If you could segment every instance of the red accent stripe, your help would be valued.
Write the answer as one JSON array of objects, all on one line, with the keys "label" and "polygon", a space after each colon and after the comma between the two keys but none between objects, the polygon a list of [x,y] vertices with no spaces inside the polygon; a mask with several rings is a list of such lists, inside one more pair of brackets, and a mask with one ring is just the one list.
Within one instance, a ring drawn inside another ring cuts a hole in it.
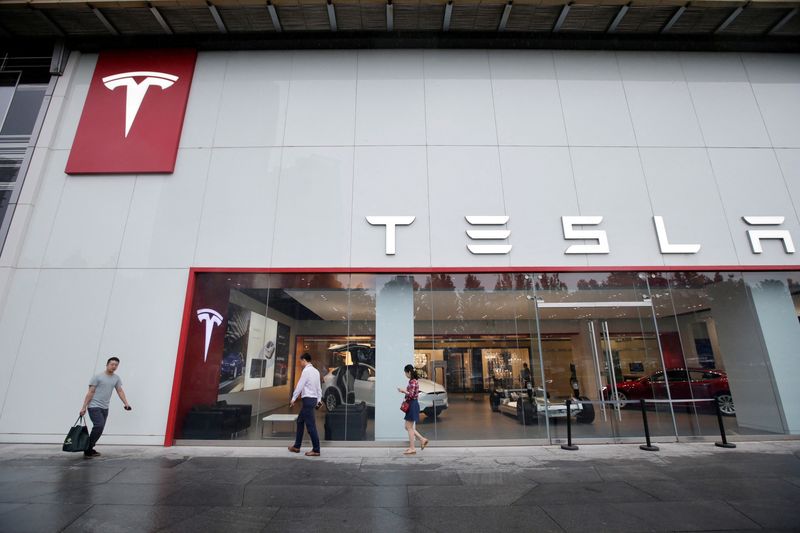
[{"label": "red accent stripe", "polygon": [[177,354],[173,384],[165,436],[164,446],[168,447],[173,445],[180,392],[186,348],[188,337],[189,323],[194,292],[195,280],[195,270],[190,268],[184,307],[183,320],[181,328],[178,350]]},{"label": "red accent stripe", "polygon": [[800,270],[800,265],[687,265],[685,266],[549,266],[535,266],[513,267],[504,266],[486,267],[370,267],[303,268],[299,267],[249,268],[196,267],[190,269],[196,273],[217,273],[221,272],[240,273],[398,273],[539,273],[564,272],[609,272],[613,271],[660,272],[690,271],[695,272],[720,271],[740,271],[744,272],[759,271],[789,271]]}]

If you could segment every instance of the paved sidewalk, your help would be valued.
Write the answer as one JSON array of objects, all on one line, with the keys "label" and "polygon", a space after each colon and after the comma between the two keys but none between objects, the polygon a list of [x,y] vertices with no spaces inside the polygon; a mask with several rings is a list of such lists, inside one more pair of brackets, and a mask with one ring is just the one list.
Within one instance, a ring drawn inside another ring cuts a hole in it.
[{"label": "paved sidewalk", "polygon": [[401,457],[401,448],[323,448],[323,457],[311,458],[288,453],[284,448],[233,448],[100,446],[101,458],[89,460],[61,452],[54,446],[0,445],[0,532],[94,531],[247,532],[422,532],[699,531],[744,530],[800,531],[800,441],[739,443],[736,450],[721,450],[711,443],[661,444],[661,452],[641,452],[636,445],[597,445],[570,452],[554,447],[429,448],[412,457]]}]

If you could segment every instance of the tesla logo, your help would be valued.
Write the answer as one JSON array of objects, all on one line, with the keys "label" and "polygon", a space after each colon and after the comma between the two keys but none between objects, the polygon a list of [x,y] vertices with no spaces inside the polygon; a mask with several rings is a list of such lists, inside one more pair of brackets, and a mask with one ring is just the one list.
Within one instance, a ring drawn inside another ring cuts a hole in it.
[{"label": "tesla logo", "polygon": [[[113,90],[119,87],[127,87],[125,109],[125,135],[126,139],[144,98],[150,86],[157,86],[164,90],[172,86],[179,78],[178,76],[160,72],[137,71],[133,72],[126,72],[109,76],[102,78],[103,83],[108,89]],[[143,78],[139,83],[136,82],[135,78]]]},{"label": "tesla logo", "polygon": [[200,322],[205,322],[205,329],[204,362],[206,361],[214,326],[219,326],[222,322],[222,316],[215,310],[206,308],[197,310],[197,317]]},{"label": "tesla logo", "polygon": [[146,50],[101,51],[96,64],[66,167],[66,174],[138,174],[174,172],[197,54],[195,50],[176,49]]}]

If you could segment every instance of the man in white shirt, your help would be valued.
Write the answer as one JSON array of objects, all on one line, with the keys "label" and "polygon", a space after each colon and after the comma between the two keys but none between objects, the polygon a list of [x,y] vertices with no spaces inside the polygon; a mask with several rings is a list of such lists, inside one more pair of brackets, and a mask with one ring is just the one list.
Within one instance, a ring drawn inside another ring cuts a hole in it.
[{"label": "man in white shirt", "polygon": [[290,406],[293,407],[298,397],[302,397],[302,407],[297,419],[297,431],[294,445],[288,447],[289,452],[299,453],[304,433],[304,426],[306,427],[312,442],[312,450],[304,454],[308,456],[320,456],[320,445],[315,418],[315,409],[320,403],[322,399],[320,373],[311,363],[311,354],[305,353],[300,356],[300,363],[303,369],[293,394]]}]

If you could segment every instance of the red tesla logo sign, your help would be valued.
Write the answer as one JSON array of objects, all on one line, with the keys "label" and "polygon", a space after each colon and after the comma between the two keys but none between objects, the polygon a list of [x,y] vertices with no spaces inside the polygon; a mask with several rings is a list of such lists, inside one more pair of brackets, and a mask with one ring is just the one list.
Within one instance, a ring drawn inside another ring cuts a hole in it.
[{"label": "red tesla logo sign", "polygon": [[104,52],[100,54],[91,83],[66,168],[68,174],[173,173],[196,59],[196,50],[136,50]]}]

